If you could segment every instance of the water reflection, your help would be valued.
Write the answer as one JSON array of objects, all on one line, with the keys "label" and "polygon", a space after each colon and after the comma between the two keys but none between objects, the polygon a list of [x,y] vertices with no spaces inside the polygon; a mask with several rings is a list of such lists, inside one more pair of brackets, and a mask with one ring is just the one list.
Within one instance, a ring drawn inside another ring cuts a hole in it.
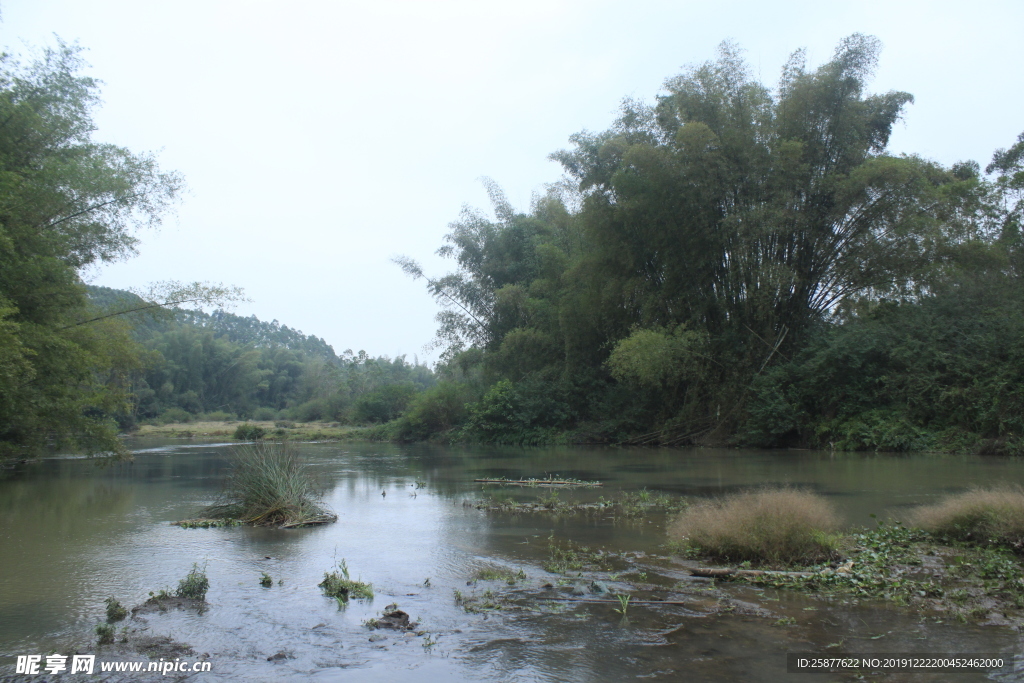
[{"label": "water reflection", "polygon": [[[560,604],[534,611],[537,601],[518,600],[529,609],[493,614],[467,614],[453,601],[453,591],[482,591],[484,586],[466,586],[477,567],[497,565],[524,569],[529,577],[517,590],[530,592],[557,578],[543,571],[550,536],[605,549],[643,553],[636,561],[669,589],[686,574],[644,557],[656,553],[663,539],[663,518],[618,523],[604,518],[485,514],[463,503],[489,494],[472,480],[487,477],[535,477],[551,474],[605,482],[604,488],[562,494],[583,501],[639,488],[690,496],[716,495],[768,483],[804,485],[832,498],[850,523],[869,524],[871,512],[883,516],[969,485],[1021,480],[1024,462],[1000,458],[832,454],[815,452],[561,448],[454,448],[376,444],[311,444],[301,447],[340,520],[331,526],[283,531],[245,528],[183,530],[168,523],[192,516],[218,495],[229,461],[228,445],[142,442],[135,461],[102,468],[82,459],[49,460],[22,466],[0,483],[0,509],[7,523],[0,532],[5,570],[0,577],[0,652],[9,664],[13,655],[64,649],[70,641],[85,642],[103,614],[103,599],[112,594],[127,604],[141,603],[150,591],[175,586],[195,562],[206,565],[211,584],[207,613],[170,612],[147,617],[146,627],[209,652],[215,681],[244,677],[266,680],[392,680],[404,668],[420,679],[606,681],[645,676],[670,680],[787,680],[784,652],[818,650],[841,639],[861,639],[865,651],[938,651],[990,651],[1017,647],[1016,636],[1007,631],[940,623],[891,607],[830,603],[805,596],[729,586],[726,593],[702,593],[699,585],[677,589],[690,605],[630,609],[628,623],[607,604]],[[343,608],[321,596],[316,583],[343,557],[354,576],[373,583],[377,599]],[[371,643],[364,622],[395,601],[431,634],[429,638],[394,634]],[[537,490],[510,488],[500,493],[523,500],[537,499]],[[263,571],[276,580],[270,589],[257,585]],[[794,617],[796,626],[779,627],[777,620]],[[268,663],[267,656],[284,651],[286,659]]]}]

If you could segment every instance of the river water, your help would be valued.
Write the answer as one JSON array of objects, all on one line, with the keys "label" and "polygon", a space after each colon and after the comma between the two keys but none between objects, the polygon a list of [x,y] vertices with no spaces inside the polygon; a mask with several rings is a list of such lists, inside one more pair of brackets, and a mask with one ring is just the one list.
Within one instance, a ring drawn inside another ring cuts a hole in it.
[{"label": "river water", "polygon": [[[210,582],[207,611],[172,610],[126,621],[136,633],[174,637],[208,660],[212,669],[187,680],[502,681],[617,681],[629,679],[732,681],[856,680],[853,675],[787,674],[785,653],[1021,653],[1019,636],[1007,628],[963,625],[943,614],[920,614],[898,607],[696,581],[665,556],[665,516],[628,520],[592,515],[509,514],[480,511],[472,505],[497,491],[474,482],[477,478],[559,476],[604,481],[604,487],[559,494],[583,502],[641,489],[691,497],[710,497],[768,483],[807,487],[830,498],[851,526],[873,524],[871,516],[899,518],[910,507],[977,485],[1024,481],[1024,460],[1003,458],[699,449],[515,448],[337,443],[298,446],[325,490],[325,501],[340,517],[335,525],[287,530],[250,528],[182,529],[169,522],[192,517],[218,496],[229,466],[232,445],[178,441],[134,441],[135,461],[104,466],[82,458],[51,458],[5,470],[0,481],[0,676],[12,676],[16,655],[98,651],[91,630],[104,619],[104,599],[112,595],[129,607],[143,602],[151,591],[175,587],[195,563],[205,566]],[[582,578],[552,574],[543,568],[551,547],[569,540],[616,555],[605,571]],[[343,558],[354,577],[372,583],[376,598],[342,606],[323,596],[316,584]],[[613,602],[542,601],[542,597],[568,597],[596,577],[614,593],[631,592],[636,600],[623,618]],[[369,630],[364,624],[393,602],[412,616],[421,635]],[[472,614],[456,603],[455,592],[478,597],[488,590],[510,599],[505,609]],[[871,680],[986,680],[985,674],[891,674]],[[473,580],[480,569],[505,569],[526,574],[516,585]],[[496,492],[523,501],[536,500],[548,491],[508,487]],[[264,571],[275,579],[270,589],[258,585]],[[640,600],[667,600],[680,604],[651,606]],[[996,678],[1021,681],[1018,672]]]}]

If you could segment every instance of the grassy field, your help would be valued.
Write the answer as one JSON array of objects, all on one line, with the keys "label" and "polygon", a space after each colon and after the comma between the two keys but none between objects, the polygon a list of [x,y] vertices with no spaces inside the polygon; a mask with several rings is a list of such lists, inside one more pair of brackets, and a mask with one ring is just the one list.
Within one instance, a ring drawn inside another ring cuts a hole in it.
[{"label": "grassy field", "polygon": [[265,421],[253,421],[246,423],[239,421],[198,421],[186,423],[171,423],[159,425],[147,424],[142,425],[132,434],[136,436],[156,436],[185,438],[200,437],[222,437],[232,440],[239,425],[246,424],[262,427],[265,431],[266,438],[278,440],[313,441],[338,440],[347,440],[367,438],[369,428],[319,422],[300,423]]}]

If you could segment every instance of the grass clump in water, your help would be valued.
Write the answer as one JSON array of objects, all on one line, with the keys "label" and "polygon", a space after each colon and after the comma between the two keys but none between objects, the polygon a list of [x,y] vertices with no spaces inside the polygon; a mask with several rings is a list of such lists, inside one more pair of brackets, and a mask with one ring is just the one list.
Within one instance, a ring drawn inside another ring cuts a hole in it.
[{"label": "grass clump in water", "polygon": [[110,644],[114,643],[115,637],[115,628],[109,624],[100,624],[96,626],[95,631],[98,637],[97,644],[100,645]]},{"label": "grass clump in water", "polygon": [[197,564],[194,564],[188,575],[183,579],[179,581],[178,587],[175,593],[175,597],[199,601],[205,601],[205,597],[209,587],[209,581],[205,573],[205,567],[201,569]]},{"label": "grass clump in water", "polygon": [[528,577],[522,568],[516,571],[506,568],[485,567],[477,570],[472,581],[502,581],[511,586],[516,584],[519,580],[524,580]]},{"label": "grass clump in water", "polygon": [[236,450],[232,469],[220,502],[204,510],[202,514],[211,518],[237,519],[247,523],[262,526],[290,527],[331,522],[338,518],[322,505],[321,496],[293,447],[284,444],[261,442],[240,447]]},{"label": "grass clump in water", "polygon": [[122,620],[128,616],[128,611],[118,600],[113,597],[109,597],[105,600],[107,621],[111,623]]},{"label": "grass clump in water", "polygon": [[372,599],[374,595],[371,584],[355,580],[351,580],[346,561],[342,559],[338,564],[337,570],[325,574],[324,580],[319,585],[326,596],[335,598],[341,604],[347,602],[350,598],[361,599]]},{"label": "grass clump in water", "polygon": [[934,505],[922,507],[915,511],[912,520],[914,524],[936,535],[975,545],[1010,547],[1019,553],[1024,551],[1024,491],[1018,486],[1004,486],[988,489],[974,488],[964,493],[950,497]]},{"label": "grass clump in water", "polygon": [[739,562],[747,561],[772,565],[811,564],[835,558],[840,537],[835,533],[839,526],[839,519],[831,505],[821,496],[791,488],[780,488],[749,492],[691,506],[669,526],[669,535],[697,553],[719,560]]}]

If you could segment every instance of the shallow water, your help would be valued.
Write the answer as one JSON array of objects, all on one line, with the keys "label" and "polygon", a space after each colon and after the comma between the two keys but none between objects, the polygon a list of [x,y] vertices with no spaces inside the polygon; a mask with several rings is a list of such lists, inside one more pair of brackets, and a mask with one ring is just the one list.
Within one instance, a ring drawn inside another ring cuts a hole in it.
[{"label": "shallow water", "polygon": [[[496,493],[528,502],[550,492],[534,489],[481,487],[474,478],[558,475],[605,482],[604,488],[560,493],[560,497],[586,501],[642,488],[689,496],[709,496],[773,482],[808,487],[831,498],[850,524],[872,524],[871,515],[900,517],[908,507],[972,485],[1023,481],[1024,461],[1004,458],[830,454],[823,452],[588,448],[453,448],[375,444],[307,444],[299,447],[326,490],[325,501],[340,516],[337,524],[305,529],[181,529],[168,522],[191,517],[217,496],[228,467],[230,445],[148,440],[134,442],[135,461],[103,467],[84,459],[51,459],[20,466],[1,479],[0,666],[11,674],[16,654],[95,652],[91,632],[104,616],[103,599],[113,595],[129,606],[143,602],[151,591],[175,587],[196,561],[206,567],[211,584],[206,612],[171,611],[127,622],[148,634],[167,634],[209,655],[212,671],[189,680],[307,680],[388,681],[406,675],[418,680],[612,681],[627,679],[789,681],[785,652],[829,652],[827,645],[842,641],[846,652],[1020,653],[1018,636],[1005,628],[969,626],[880,604],[852,605],[796,594],[728,585],[713,589],[657,556],[665,540],[663,516],[628,522],[591,516],[513,515],[481,512],[466,504]],[[543,569],[551,537],[628,555],[600,576],[617,592],[629,589],[614,574],[645,584],[634,598],[673,599],[682,605],[632,605],[625,620],[610,604],[540,603],[535,597],[566,596],[571,587]],[[375,599],[343,607],[322,596],[316,584],[344,557],[354,577],[373,583]],[[424,635],[369,631],[362,623],[395,602],[418,622]],[[470,615],[454,602],[454,591],[478,596],[488,589],[511,594],[520,608]],[[522,568],[528,577],[512,588],[498,581],[466,585],[482,567]],[[872,680],[985,680],[982,674],[901,674]],[[804,674],[800,680],[853,680],[852,676]],[[257,585],[262,571],[275,578],[271,589]]]}]

